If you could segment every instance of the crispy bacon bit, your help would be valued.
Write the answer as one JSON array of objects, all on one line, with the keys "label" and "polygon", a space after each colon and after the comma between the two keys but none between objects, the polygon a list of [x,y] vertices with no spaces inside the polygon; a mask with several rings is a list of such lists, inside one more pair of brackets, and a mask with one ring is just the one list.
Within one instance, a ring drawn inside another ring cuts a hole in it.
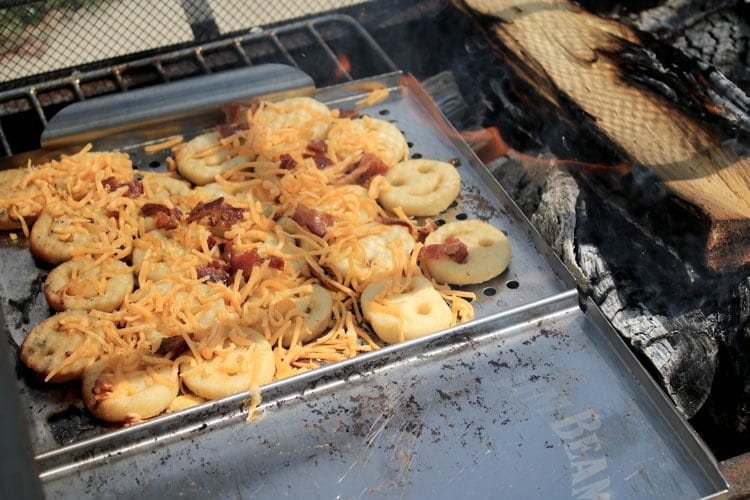
[{"label": "crispy bacon bit", "polygon": [[294,170],[297,165],[296,161],[288,154],[285,153],[280,155],[279,160],[280,158],[280,168],[286,170]]},{"label": "crispy bacon bit", "polygon": [[219,242],[219,239],[217,238],[213,235],[209,235],[207,238],[207,245],[209,250],[214,248]]},{"label": "crispy bacon bit", "polygon": [[133,179],[127,183],[128,189],[124,196],[130,198],[134,198],[139,196],[143,194],[144,190],[143,185],[141,181],[136,179]]},{"label": "crispy bacon bit", "polygon": [[222,137],[228,137],[241,130],[244,130],[248,128],[245,111],[245,108],[239,104],[233,103],[222,107],[225,119],[224,123],[218,127],[218,131]]},{"label": "crispy bacon bit", "polygon": [[269,267],[273,269],[279,270],[283,270],[285,265],[285,264],[284,260],[280,257],[276,256],[272,256],[270,257],[269,258]]},{"label": "crispy bacon bit", "polygon": [[307,228],[312,233],[317,236],[322,237],[326,236],[327,228],[335,223],[335,219],[332,215],[310,208],[302,204],[298,204],[292,219],[298,224]]},{"label": "crispy bacon bit", "polygon": [[223,197],[220,197],[208,203],[200,202],[193,208],[188,216],[187,222],[194,222],[207,217],[208,224],[213,227],[218,227],[221,229],[227,229],[244,217],[245,210],[241,208],[237,208],[225,203]]},{"label": "crispy bacon bit", "polygon": [[228,286],[231,284],[232,276],[230,273],[230,265],[225,261],[218,259],[214,259],[207,265],[196,266],[198,280],[207,277],[210,282],[222,283]]},{"label": "crispy bacon bit", "polygon": [[226,124],[236,124],[240,122],[243,116],[243,110],[241,105],[235,102],[222,106],[222,110],[224,114]]},{"label": "crispy bacon bit", "polygon": [[155,226],[160,229],[175,229],[179,224],[180,220],[182,217],[182,212],[176,207],[170,209],[166,205],[154,203],[146,203],[141,209],[142,215],[153,217]]},{"label": "crispy bacon bit", "polygon": [[162,229],[171,230],[177,228],[179,224],[179,220],[180,216],[167,215],[163,213],[158,213],[154,218],[154,223],[157,229]]},{"label": "crispy bacon bit", "polygon": [[165,205],[154,203],[145,203],[141,209],[141,213],[147,217],[153,217],[155,226],[160,229],[174,229],[178,226],[183,214],[177,207],[171,208],[171,209]]},{"label": "crispy bacon bit", "polygon": [[321,155],[317,155],[313,157],[313,159],[317,167],[317,168],[321,170],[326,168],[334,163],[331,159],[326,156]]},{"label": "crispy bacon bit", "polygon": [[323,169],[333,164],[333,161],[324,154],[329,150],[326,142],[319,140],[311,140],[307,145],[307,150],[311,153],[304,153],[303,158],[312,158],[318,168]]},{"label": "crispy bacon bit", "polygon": [[419,256],[422,260],[433,259],[438,259],[444,257],[448,257],[460,264],[465,262],[468,257],[468,249],[464,243],[454,236],[449,236],[443,243],[427,245],[421,249]]},{"label": "crispy bacon bit", "polygon": [[418,242],[424,243],[427,237],[433,232],[438,229],[438,226],[433,219],[428,219],[425,221],[425,225],[418,228],[417,233]]},{"label": "crispy bacon bit", "polygon": [[253,267],[261,265],[264,261],[263,257],[260,256],[256,248],[254,248],[248,251],[238,254],[231,255],[230,265],[233,273],[241,269],[244,278],[249,279]]},{"label": "crispy bacon bit", "polygon": [[238,131],[242,130],[241,124],[233,123],[228,124],[222,124],[217,127],[217,129],[221,137],[224,138],[229,137],[233,135]]},{"label": "crispy bacon bit", "polygon": [[359,116],[359,112],[356,108],[348,109],[343,109],[339,108],[339,118],[351,118],[349,119],[358,118]]},{"label": "crispy bacon bit", "polygon": [[163,204],[153,203],[147,203],[142,206],[141,211],[142,215],[147,217],[154,216],[158,213],[170,213],[170,208]]},{"label": "crispy bacon bit", "polygon": [[188,346],[185,340],[181,335],[169,337],[162,339],[159,347],[155,354],[164,356],[170,354],[175,356],[180,354],[186,350]]},{"label": "crispy bacon bit", "polygon": [[306,149],[316,154],[323,154],[328,151],[328,147],[326,142],[321,140],[312,140],[307,144]]},{"label": "crispy bacon bit", "polygon": [[449,159],[447,163],[451,164],[452,166],[457,167],[461,166],[461,162],[459,158],[457,157]]},{"label": "crispy bacon bit", "polygon": [[223,196],[211,201],[206,203],[200,202],[192,209],[188,216],[187,222],[193,222],[199,220],[204,217],[214,214],[214,212],[220,211],[220,208],[224,201]]},{"label": "crispy bacon bit", "polygon": [[108,192],[111,192],[116,190],[120,185],[120,184],[114,176],[112,176],[107,178],[102,181],[102,184]]},{"label": "crispy bacon bit", "polygon": [[141,181],[136,179],[133,179],[127,182],[121,183],[113,176],[103,179],[102,184],[108,192],[112,192],[122,187],[127,186],[127,190],[122,195],[129,198],[135,198],[143,194],[143,185]]},{"label": "crispy bacon bit", "polygon": [[333,161],[327,157],[322,155],[316,155],[312,157],[318,169],[324,169],[329,166],[333,164]]},{"label": "crispy bacon bit", "polygon": [[385,174],[388,170],[387,165],[383,163],[377,155],[370,153],[365,153],[357,164],[345,175],[336,181],[337,184],[358,184],[363,186],[367,186],[374,176]]},{"label": "crispy bacon bit", "polygon": [[412,231],[413,227],[408,221],[401,219],[393,217],[378,217],[377,222],[387,225],[400,225],[405,227]]},{"label": "crispy bacon bit", "polygon": [[256,248],[240,253],[235,253],[232,242],[230,241],[225,244],[222,260],[216,259],[211,263],[211,266],[219,267],[227,271],[230,277],[230,281],[227,285],[231,284],[231,279],[240,269],[245,279],[249,279],[253,267],[262,265],[267,260],[269,261],[269,267],[273,269],[280,270],[284,269],[285,264],[282,258],[277,256],[272,256],[267,259],[261,256]]}]

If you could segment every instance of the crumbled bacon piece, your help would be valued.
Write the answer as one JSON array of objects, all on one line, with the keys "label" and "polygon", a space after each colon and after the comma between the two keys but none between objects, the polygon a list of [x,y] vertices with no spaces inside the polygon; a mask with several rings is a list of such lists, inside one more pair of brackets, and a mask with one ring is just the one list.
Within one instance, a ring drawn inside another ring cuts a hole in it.
[{"label": "crumbled bacon piece", "polygon": [[424,226],[419,227],[417,231],[417,239],[419,243],[424,243],[427,237],[433,232],[438,229],[438,225],[432,219],[428,219]]},{"label": "crumbled bacon piece", "polygon": [[279,270],[283,270],[285,265],[285,264],[284,260],[280,257],[276,256],[272,256],[270,257],[269,258],[269,267],[273,269]]},{"label": "crumbled bacon piece", "polygon": [[335,220],[332,215],[310,208],[302,204],[298,204],[292,219],[298,224],[307,228],[313,234],[320,237],[325,237],[328,227],[334,224]]},{"label": "crumbled bacon piece", "polygon": [[157,229],[164,229],[171,230],[177,228],[179,224],[179,216],[167,215],[163,213],[158,213],[154,218],[154,223]]},{"label": "crumbled bacon piece", "polygon": [[226,124],[238,124],[241,120],[243,116],[243,109],[241,105],[235,102],[222,106],[222,110],[224,114]]},{"label": "crumbled bacon piece", "polygon": [[209,250],[213,249],[218,243],[219,245],[219,239],[213,235],[209,235],[207,238],[207,245]]},{"label": "crumbled bacon piece", "polygon": [[155,226],[160,229],[174,229],[178,226],[183,214],[177,207],[171,208],[171,209],[165,205],[156,203],[145,203],[141,209],[142,214],[147,217],[153,217]]},{"label": "crumbled bacon piece", "polygon": [[245,279],[249,278],[253,267],[261,265],[267,260],[269,261],[269,267],[273,269],[283,270],[285,265],[284,260],[280,257],[271,255],[268,259],[261,257],[256,247],[248,251],[240,253],[235,253],[231,240],[225,244],[222,256],[222,260],[215,260],[212,264],[216,263],[216,265],[223,264],[225,269],[230,273],[230,276],[234,276],[238,270],[241,270]]},{"label": "crumbled bacon piece", "polygon": [[450,258],[460,264],[465,262],[468,257],[468,249],[462,241],[453,236],[449,236],[444,243],[426,245],[426,246],[422,248],[419,255],[421,259],[438,259],[445,256]]},{"label": "crumbled bacon piece", "polygon": [[318,168],[323,169],[333,164],[333,161],[324,154],[328,151],[327,143],[321,140],[312,140],[308,143],[306,149],[311,153],[304,153],[303,158],[312,158]]},{"label": "crumbled bacon piece", "polygon": [[241,125],[236,123],[231,123],[229,124],[222,124],[217,127],[218,132],[222,138],[230,137],[242,129]]},{"label": "crumbled bacon piece", "polygon": [[326,142],[321,140],[312,140],[307,144],[306,149],[316,154],[325,154],[328,150],[328,146]]},{"label": "crumbled bacon piece", "polygon": [[134,198],[139,196],[143,194],[144,190],[143,185],[141,181],[136,179],[133,179],[127,183],[128,189],[124,196],[130,198]]},{"label": "crumbled bacon piece", "polygon": [[206,203],[200,201],[191,211],[188,216],[187,222],[194,222],[206,216],[212,215],[219,210],[224,201],[223,196]]},{"label": "crumbled bacon piece", "polygon": [[241,104],[233,103],[222,107],[225,119],[224,123],[218,127],[218,131],[222,137],[227,137],[232,135],[239,131],[248,129],[248,125],[246,117],[246,109]]},{"label": "crumbled bacon piece", "polygon": [[142,206],[141,210],[141,214],[147,217],[156,215],[158,213],[169,213],[170,208],[163,204],[153,203],[147,203]]},{"label": "crumbled bacon piece", "polygon": [[237,254],[232,254],[230,262],[231,268],[233,272],[241,270],[244,278],[247,279],[250,277],[253,267],[261,265],[265,260],[259,254],[256,247],[248,251]]},{"label": "crumbled bacon piece", "polygon": [[241,208],[237,208],[225,203],[223,197],[220,197],[208,203],[200,202],[193,208],[188,216],[187,222],[195,222],[207,217],[208,224],[213,227],[217,227],[221,229],[227,229],[244,217],[245,210]]},{"label": "crumbled bacon piece", "polygon": [[349,119],[358,118],[359,116],[359,112],[356,108],[348,109],[343,109],[339,108],[339,118],[351,118]]},{"label": "crumbled bacon piece", "polygon": [[333,161],[327,157],[322,155],[316,155],[312,157],[318,169],[324,169],[329,166],[333,164]]},{"label": "crumbled bacon piece", "polygon": [[297,165],[296,161],[288,154],[284,153],[279,156],[280,162],[280,168],[286,170],[294,170]]},{"label": "crumbled bacon piece", "polygon": [[337,184],[357,184],[367,186],[374,176],[385,174],[388,170],[387,165],[383,163],[377,155],[370,153],[365,153],[362,157],[359,162],[354,165],[352,169],[336,181]]},{"label": "crumbled bacon piece", "polygon": [[393,217],[378,217],[377,222],[387,225],[400,225],[405,227],[412,231],[413,227],[408,221],[401,219]]},{"label": "crumbled bacon piece", "polygon": [[232,276],[229,271],[231,270],[230,264],[220,259],[214,259],[207,265],[201,265],[196,267],[197,277],[200,279],[207,277],[210,282],[222,283],[226,285],[230,285],[232,280]]},{"label": "crumbled bacon piece", "polygon": [[196,269],[198,279],[207,278],[209,282],[222,283],[227,286],[231,284],[231,275],[226,270],[208,265],[210,266],[198,266]]},{"label": "crumbled bacon piece", "polygon": [[114,176],[110,176],[102,181],[102,185],[106,188],[107,191],[111,192],[116,190],[120,185],[120,184]]},{"label": "crumbled bacon piece", "polygon": [[136,179],[121,183],[113,176],[103,179],[102,184],[110,193],[122,187],[127,186],[127,190],[122,195],[129,198],[135,198],[143,194],[143,185],[141,181]]}]

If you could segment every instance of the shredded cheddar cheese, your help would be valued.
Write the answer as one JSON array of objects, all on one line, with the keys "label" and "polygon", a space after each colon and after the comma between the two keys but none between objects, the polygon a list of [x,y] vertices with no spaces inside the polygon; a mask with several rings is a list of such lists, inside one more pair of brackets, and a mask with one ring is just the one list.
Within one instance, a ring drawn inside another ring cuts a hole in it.
[{"label": "shredded cheddar cheese", "polygon": [[169,149],[176,146],[184,141],[184,137],[180,135],[176,135],[166,139],[166,140],[153,144],[148,145],[144,147],[144,151],[148,154],[152,154],[157,152],[163,150]]},{"label": "shredded cheddar cheese", "polygon": [[[379,299],[404,291],[413,277],[423,275],[418,258],[422,244],[415,241],[417,222],[398,209],[388,212],[375,200],[391,186],[382,174],[367,174],[361,185],[343,182],[368,154],[380,157],[386,168],[407,156],[407,147],[399,131],[389,124],[366,116],[360,119],[343,118],[311,98],[295,98],[277,103],[263,102],[246,110],[236,131],[190,153],[190,159],[214,163],[242,156],[206,185],[192,186],[174,173],[182,166],[169,157],[166,172],[137,174],[126,154],[93,152],[90,145],[73,155],[38,166],[29,165],[16,182],[12,196],[0,200],[0,205],[37,247],[65,248],[67,258],[89,263],[73,272],[67,292],[82,297],[103,295],[118,272],[112,263],[131,261],[136,285],[113,312],[92,311],[63,325],[84,338],[46,378],[85,358],[101,356],[112,364],[93,382],[97,400],[133,395],[142,386],[174,386],[173,377],[178,377],[181,402],[169,406],[169,411],[215,397],[203,385],[230,384],[250,373],[255,378],[240,387],[250,391],[248,419],[252,419],[260,402],[259,385],[378,349],[381,345],[369,331],[360,302],[363,289],[384,278],[390,282],[370,304],[372,309],[399,317],[400,312]],[[431,281],[451,310],[453,325],[472,318],[471,294]],[[148,153],[170,148],[178,161],[192,146],[179,135],[145,147]],[[387,88],[376,88],[356,106],[368,106],[388,98]],[[131,414],[144,415],[138,407]]]}]

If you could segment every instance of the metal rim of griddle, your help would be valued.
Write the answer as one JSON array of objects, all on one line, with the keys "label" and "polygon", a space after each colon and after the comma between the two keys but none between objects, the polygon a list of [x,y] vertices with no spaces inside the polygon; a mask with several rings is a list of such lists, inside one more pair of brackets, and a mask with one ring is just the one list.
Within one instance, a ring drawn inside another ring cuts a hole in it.
[{"label": "metal rim of griddle", "polygon": [[[317,97],[333,106],[342,105],[348,107],[366,95],[366,89],[377,83],[391,89],[391,98],[366,110],[374,116],[391,121],[403,131],[411,147],[411,158],[459,159],[462,179],[462,188],[458,201],[439,216],[438,223],[475,218],[487,221],[505,231],[513,243],[513,255],[510,268],[500,276],[487,282],[461,288],[475,292],[477,298],[474,302],[476,317],[481,319],[503,311],[510,310],[574,289],[574,283],[567,271],[551,252],[520,211],[483,166],[470,149],[444,119],[436,115],[439,110],[425,107],[430,105],[429,98],[420,87],[405,88],[400,85],[405,75],[398,72],[362,81],[357,81],[317,90]],[[130,142],[124,136],[121,151],[130,154],[134,164],[146,169],[155,164],[164,166],[168,151],[146,154],[142,144]],[[11,338],[20,345],[26,326],[11,329]],[[44,414],[33,410],[29,418],[38,421],[37,425],[46,425]],[[46,315],[48,309],[42,296],[38,296],[38,315]],[[200,132],[201,128],[192,123],[186,137]],[[46,454],[50,449],[46,444],[40,448],[36,443],[34,447],[38,453]],[[8,315],[11,311],[3,307],[6,322],[12,322]],[[89,439],[84,436],[73,443],[74,447],[83,440]],[[38,273],[42,270],[32,268],[25,271]],[[66,445],[58,448],[65,456]]]}]

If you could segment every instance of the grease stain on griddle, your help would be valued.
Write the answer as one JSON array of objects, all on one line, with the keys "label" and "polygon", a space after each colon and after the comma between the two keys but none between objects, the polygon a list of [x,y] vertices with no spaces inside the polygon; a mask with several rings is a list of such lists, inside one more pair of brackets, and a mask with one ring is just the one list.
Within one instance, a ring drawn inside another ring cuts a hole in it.
[{"label": "grease stain on griddle", "polygon": [[30,314],[38,296],[43,290],[44,283],[47,275],[39,272],[31,282],[29,294],[20,300],[15,300],[11,298],[7,299],[8,304],[20,313],[20,320],[15,326],[16,329],[20,329],[24,325],[30,324]]}]

